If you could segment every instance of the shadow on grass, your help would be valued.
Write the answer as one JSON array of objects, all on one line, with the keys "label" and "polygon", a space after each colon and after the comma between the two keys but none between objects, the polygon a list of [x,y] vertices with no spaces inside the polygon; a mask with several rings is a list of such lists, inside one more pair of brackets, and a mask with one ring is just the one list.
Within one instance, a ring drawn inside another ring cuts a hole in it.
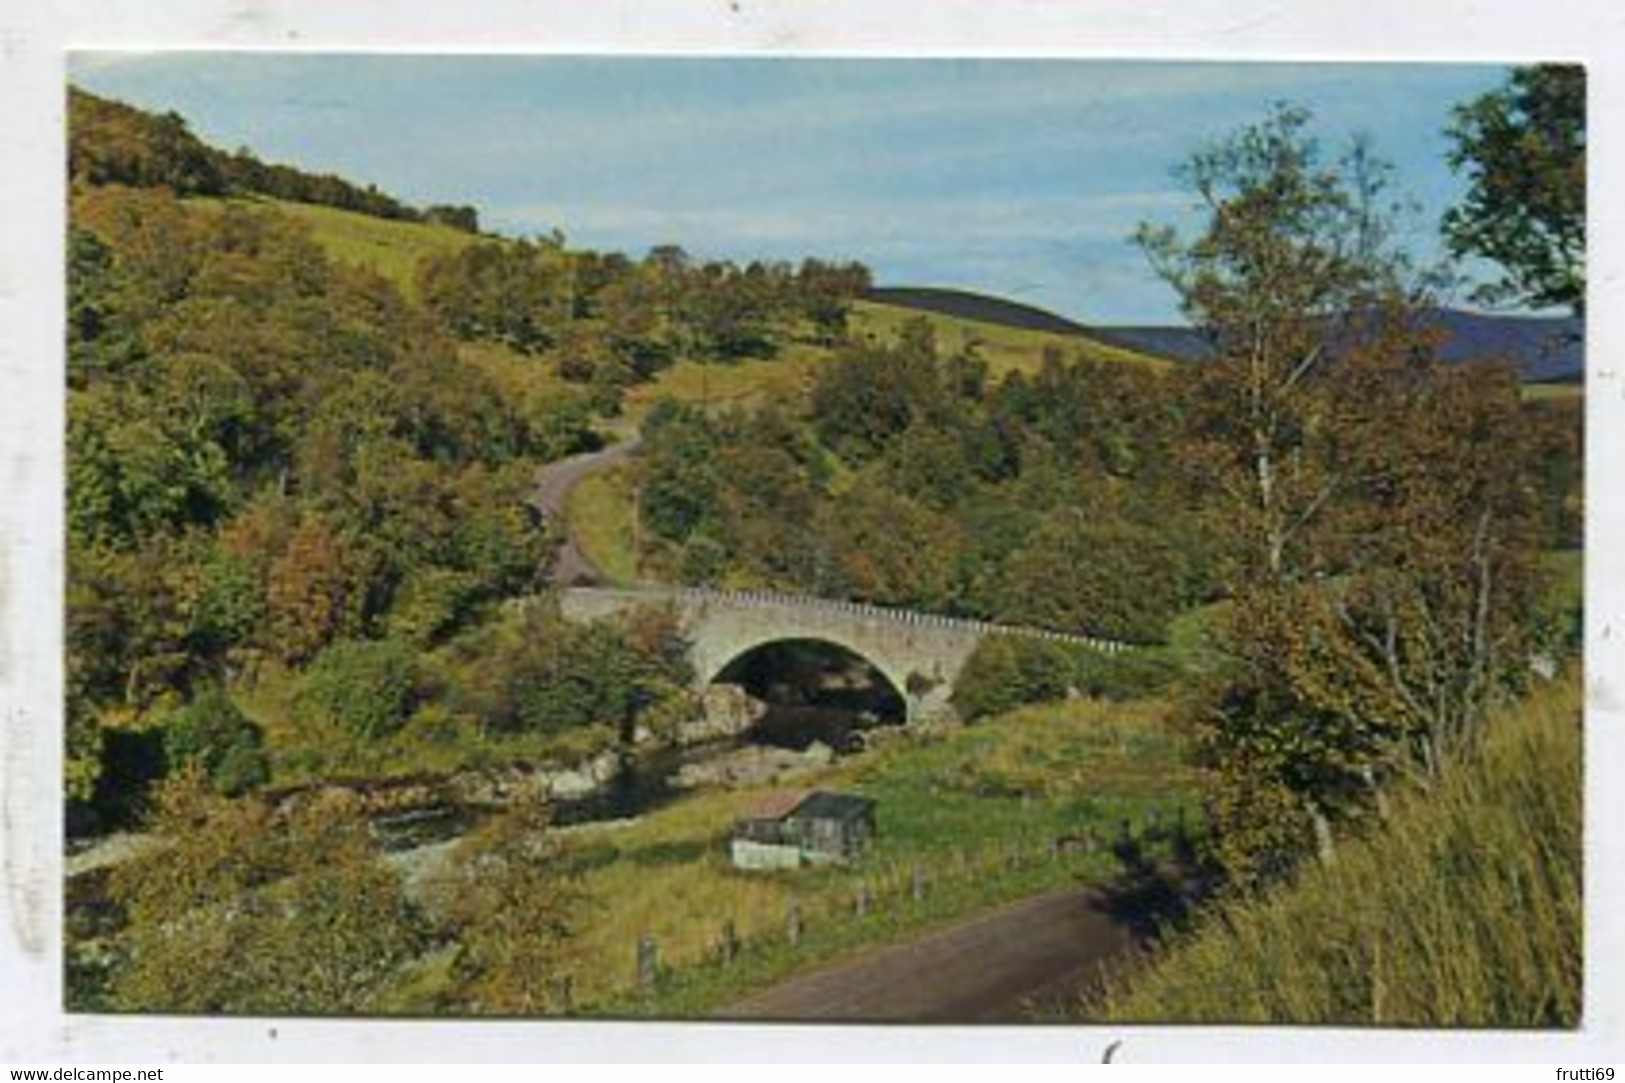
[{"label": "shadow on grass", "polygon": [[1114,844],[1112,851],[1119,864],[1118,874],[1100,889],[1099,910],[1129,931],[1135,941],[1144,945],[1169,931],[1182,926],[1218,885],[1215,873],[1201,862],[1187,839],[1177,835],[1172,841],[1169,855],[1160,858],[1151,855],[1138,839],[1124,839]]}]

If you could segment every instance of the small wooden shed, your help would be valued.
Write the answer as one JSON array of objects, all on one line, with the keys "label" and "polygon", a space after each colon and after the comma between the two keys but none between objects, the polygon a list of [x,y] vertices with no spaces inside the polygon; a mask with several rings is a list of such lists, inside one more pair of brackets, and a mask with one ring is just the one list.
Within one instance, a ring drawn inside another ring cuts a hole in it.
[{"label": "small wooden shed", "polygon": [[802,792],[780,792],[768,795],[736,824],[731,841],[732,864],[740,868],[792,868],[807,864],[852,861],[861,855],[875,832],[875,802],[858,794],[819,791]]}]

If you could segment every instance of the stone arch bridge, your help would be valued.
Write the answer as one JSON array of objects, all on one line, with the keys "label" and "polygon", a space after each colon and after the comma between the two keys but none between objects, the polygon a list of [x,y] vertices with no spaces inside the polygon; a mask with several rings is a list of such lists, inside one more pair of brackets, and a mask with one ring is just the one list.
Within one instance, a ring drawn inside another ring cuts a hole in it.
[{"label": "stone arch bridge", "polygon": [[1121,643],[1037,629],[940,616],[865,604],[767,592],[665,587],[616,588],[577,587],[560,590],[562,615],[575,620],[599,619],[640,607],[668,607],[674,611],[688,641],[698,688],[706,688],[732,662],[755,648],[789,640],[814,640],[837,645],[872,664],[904,700],[909,723],[947,713],[953,689],[968,658],[985,637],[1000,635],[1049,640],[1115,653],[1127,648]]}]

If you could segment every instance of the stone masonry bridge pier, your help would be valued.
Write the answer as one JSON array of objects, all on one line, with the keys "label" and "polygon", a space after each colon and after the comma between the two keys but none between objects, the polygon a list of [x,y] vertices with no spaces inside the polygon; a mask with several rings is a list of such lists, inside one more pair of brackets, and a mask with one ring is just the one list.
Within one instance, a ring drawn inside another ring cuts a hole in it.
[{"label": "stone masonry bridge pier", "polygon": [[909,723],[948,713],[951,694],[968,658],[984,638],[1000,635],[1049,640],[1115,653],[1126,648],[1119,643],[1043,630],[934,615],[851,602],[758,591],[731,591],[669,587],[608,588],[578,587],[559,591],[561,610],[567,618],[581,620],[604,618],[639,607],[666,607],[673,611],[688,642],[698,688],[703,690],[737,658],[762,646],[792,640],[812,640],[836,645],[866,660],[890,683],[905,703]]}]

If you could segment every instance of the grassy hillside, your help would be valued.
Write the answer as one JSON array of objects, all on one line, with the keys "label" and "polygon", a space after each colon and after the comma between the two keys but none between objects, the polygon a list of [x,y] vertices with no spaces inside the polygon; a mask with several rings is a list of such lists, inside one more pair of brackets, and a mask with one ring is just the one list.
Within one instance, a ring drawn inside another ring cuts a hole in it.
[{"label": "grassy hillside", "polygon": [[1521,388],[1524,399],[1532,401],[1567,401],[1584,399],[1585,389],[1583,382],[1546,382],[1544,383],[1525,383]]},{"label": "grassy hillside", "polygon": [[[1166,360],[1079,336],[1025,329],[871,301],[859,301],[854,304],[852,326],[856,334],[893,338],[910,319],[925,319],[949,349],[975,342],[997,376],[1012,370],[1036,371],[1046,349],[1058,349],[1067,354],[1167,368],[1171,363]],[[316,241],[335,259],[371,268],[410,290],[418,261],[425,256],[474,244],[480,237],[445,226],[378,218],[325,206],[258,199],[250,202],[270,207],[308,224]],[[827,350],[796,345],[775,359],[724,366],[704,366],[691,362],[678,365],[632,396],[634,410],[665,396],[730,404],[805,387],[813,365],[828,357]]]},{"label": "grassy hillside", "polygon": [[852,325],[855,333],[884,339],[895,338],[908,322],[921,318],[931,325],[939,344],[950,351],[974,344],[990,367],[994,379],[1010,371],[1034,372],[1040,367],[1046,350],[1058,350],[1065,357],[1081,356],[1093,360],[1133,363],[1163,370],[1172,366],[1174,362],[1075,335],[1019,328],[871,301],[859,301],[854,304]]},{"label": "grassy hillside", "polygon": [[1494,718],[1483,746],[1430,794],[1415,793],[1398,802],[1387,824],[1367,838],[1343,846],[1334,865],[1309,868],[1297,883],[1259,898],[1225,904],[1155,955],[1141,973],[1119,977],[1100,1014],[1119,1021],[1529,1027],[1577,1026],[1582,1006],[1581,682],[1571,675]]},{"label": "grassy hillside", "polygon": [[478,236],[442,225],[386,219],[326,206],[257,198],[235,198],[235,203],[272,208],[307,225],[314,239],[331,258],[355,265],[369,267],[409,292],[413,287],[418,262],[427,255],[461,248],[480,240]]},{"label": "grassy hillside", "polygon": [[629,419],[640,420],[659,400],[669,398],[684,402],[702,404],[711,409],[755,406],[769,400],[794,403],[804,401],[810,390],[818,368],[834,355],[828,349],[797,342],[770,359],[751,359],[725,364],[682,361],[658,372],[651,381],[628,388],[625,407]]}]

